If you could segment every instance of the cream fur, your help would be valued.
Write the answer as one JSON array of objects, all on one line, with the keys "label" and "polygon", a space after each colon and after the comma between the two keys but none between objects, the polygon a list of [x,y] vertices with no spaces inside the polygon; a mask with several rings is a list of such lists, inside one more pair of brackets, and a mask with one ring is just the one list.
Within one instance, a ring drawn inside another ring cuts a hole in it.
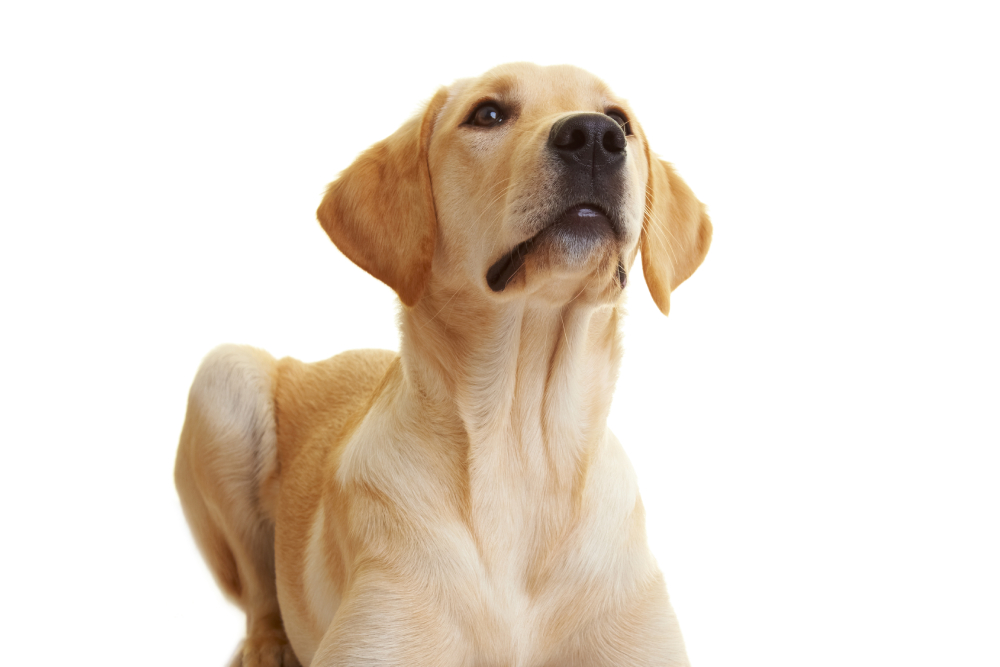
[{"label": "cream fur", "polygon": [[[247,639],[235,665],[625,666],[689,664],[661,575],[646,544],[643,509],[631,464],[606,423],[621,353],[619,326],[623,297],[617,267],[630,269],[641,245],[649,288],[665,313],[671,290],[695,270],[707,251],[711,229],[703,208],[667,165],[651,155],[635,116],[603,83],[579,69],[515,64],[439,91],[424,113],[364,154],[332,184],[318,214],[331,239],[354,261],[398,291],[401,298],[401,352],[353,351],[316,364],[274,358],[253,348],[225,346],[208,355],[193,384],[176,467],[177,485],[192,531],[221,588],[248,613]],[[537,233],[559,208],[559,180],[544,147],[553,122],[572,112],[620,110],[630,120],[624,190],[616,210],[626,225],[615,242],[540,245],[502,293],[489,290],[483,277],[495,258]],[[498,127],[470,129],[463,121],[484,98],[502,104],[512,116]]]}]

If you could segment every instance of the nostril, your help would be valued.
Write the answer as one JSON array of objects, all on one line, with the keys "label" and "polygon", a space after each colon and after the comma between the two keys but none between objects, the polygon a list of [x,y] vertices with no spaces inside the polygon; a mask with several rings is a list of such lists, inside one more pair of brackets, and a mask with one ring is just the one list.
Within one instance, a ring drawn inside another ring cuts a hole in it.
[{"label": "nostril", "polygon": [[586,145],[587,139],[585,133],[579,129],[566,128],[558,134],[554,143],[556,147],[563,150],[572,151],[578,150]]},{"label": "nostril", "polygon": [[605,150],[611,153],[623,152],[627,145],[626,137],[622,131],[617,127],[606,131],[602,139],[602,144]]}]

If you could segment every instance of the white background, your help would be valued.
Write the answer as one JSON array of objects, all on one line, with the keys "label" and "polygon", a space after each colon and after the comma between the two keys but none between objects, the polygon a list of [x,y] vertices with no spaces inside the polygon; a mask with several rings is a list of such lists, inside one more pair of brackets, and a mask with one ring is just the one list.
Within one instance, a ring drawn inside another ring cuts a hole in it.
[{"label": "white background", "polygon": [[365,147],[390,133],[443,84],[511,60],[575,64],[597,73],[631,102],[656,151],[671,161],[711,211],[716,236],[705,264],[674,296],[670,318],[659,316],[638,274],[632,282],[624,361],[611,419],[640,476],[652,548],[664,570],[694,665],[1000,665],[998,429],[998,181],[998,26],[986,3],[728,3],[593,4],[532,2],[262,4],[258,3],[10,2],[0,12],[0,312],[3,353],[0,620],[6,664],[223,665],[242,634],[242,616],[219,595],[192,542],[172,486],[172,465],[189,383],[203,354],[221,342],[243,342],[313,361],[353,347],[396,347],[393,293],[340,256],[313,219],[324,186]]}]

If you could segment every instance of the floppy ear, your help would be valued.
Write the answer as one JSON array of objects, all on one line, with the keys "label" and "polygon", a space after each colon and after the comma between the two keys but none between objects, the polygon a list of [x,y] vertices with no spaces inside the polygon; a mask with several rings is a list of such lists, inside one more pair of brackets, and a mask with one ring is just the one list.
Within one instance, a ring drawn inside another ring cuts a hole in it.
[{"label": "floppy ear", "polygon": [[411,119],[392,135],[364,151],[329,187],[316,213],[321,225],[336,246],[357,265],[395,290],[404,304],[411,307],[419,300],[428,282],[434,250],[437,223],[427,159],[428,145],[437,113],[447,98],[447,89],[441,88],[423,112]]},{"label": "floppy ear", "polygon": [[640,240],[643,271],[648,288],[655,302],[663,314],[669,314],[670,293],[694,272],[706,256],[712,236],[712,226],[703,205],[674,171],[670,164],[651,155],[647,152],[649,171],[646,195],[646,208]]}]

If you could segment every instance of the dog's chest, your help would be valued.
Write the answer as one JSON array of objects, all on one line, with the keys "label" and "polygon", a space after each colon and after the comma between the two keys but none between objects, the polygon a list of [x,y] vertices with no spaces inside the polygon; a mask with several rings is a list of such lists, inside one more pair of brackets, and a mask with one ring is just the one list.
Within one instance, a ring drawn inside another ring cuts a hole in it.
[{"label": "dog's chest", "polygon": [[[429,627],[443,628],[462,647],[469,665],[532,665],[553,647],[565,643],[603,612],[608,600],[621,600],[636,581],[648,576],[651,563],[643,536],[643,521],[631,467],[613,439],[595,453],[584,483],[568,490],[555,487],[545,477],[522,470],[519,474],[498,474],[484,465],[466,478],[465,493],[454,492],[464,486],[448,476],[449,464],[431,464],[427,458],[380,458],[378,470],[400,466],[384,477],[394,483],[375,486],[376,478],[341,468],[341,481],[351,489],[349,506],[330,506],[314,516],[299,575],[302,613],[283,613],[289,622],[306,624],[308,631],[289,628],[291,634],[304,638],[298,643],[318,646],[323,636],[345,618],[342,600],[382,619],[399,616],[399,636],[419,635],[421,631],[408,625],[410,618],[424,618]],[[359,471],[372,470],[371,460],[359,456],[341,461]]]},{"label": "dog's chest", "polygon": [[531,665],[554,646],[565,643],[575,631],[592,621],[604,601],[617,597],[640,574],[636,566],[623,564],[629,557],[616,548],[624,541],[606,531],[596,532],[593,525],[577,523],[563,527],[545,523],[527,512],[520,518],[509,512],[501,514],[510,522],[504,531],[498,524],[493,531],[476,533],[459,524],[441,533],[427,562],[434,573],[421,597],[441,600],[440,616],[467,645],[475,665]]},{"label": "dog's chest", "polygon": [[534,506],[515,511],[513,502],[493,515],[498,521],[491,533],[485,520],[477,533],[459,541],[462,563],[454,578],[442,576],[436,584],[449,592],[450,616],[464,637],[470,638],[481,665],[523,665],[548,664],[540,656],[557,656],[582,633],[600,623],[614,603],[631,596],[639,582],[649,577],[655,569],[644,540],[635,538],[644,531],[644,522],[633,487],[609,486],[595,479],[594,484],[602,487],[600,498],[587,494],[582,506],[561,516],[538,498]]},{"label": "dog's chest", "polygon": [[523,479],[512,483],[493,482],[491,492],[472,496],[469,522],[457,522],[437,541],[435,586],[447,603],[447,616],[474,646],[483,664],[532,665],[536,658],[565,643],[605,612],[610,601],[623,599],[655,568],[644,540],[644,520],[630,464],[622,457],[600,455],[583,490],[565,496]]}]

